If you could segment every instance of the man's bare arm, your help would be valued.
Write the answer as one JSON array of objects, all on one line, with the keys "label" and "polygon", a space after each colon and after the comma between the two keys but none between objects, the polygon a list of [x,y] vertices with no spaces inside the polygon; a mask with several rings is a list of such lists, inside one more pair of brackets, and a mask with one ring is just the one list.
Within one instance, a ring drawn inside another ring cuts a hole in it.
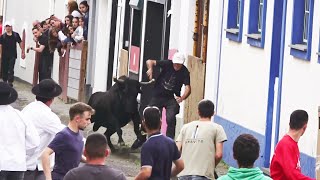
[{"label": "man's bare arm", "polygon": [[40,53],[44,50],[45,46],[43,45],[39,45],[41,46],[37,48],[35,47],[28,47],[29,51],[30,49],[36,51],[34,52],[39,52]]},{"label": "man's bare arm", "polygon": [[223,155],[223,142],[219,142],[221,143],[217,143],[216,146],[215,161],[215,166],[217,166],[221,160]]},{"label": "man's bare arm", "polygon": [[46,180],[52,180],[50,165],[50,156],[54,151],[50,148],[46,147],[41,156],[42,163],[43,169],[44,175],[45,173]]},{"label": "man's bare arm", "polygon": [[152,167],[141,167],[141,169],[139,173],[135,178],[135,180],[146,180],[151,177],[152,169]]},{"label": "man's bare arm", "polygon": [[191,86],[190,85],[186,85],[185,88],[184,94],[180,97],[177,97],[176,99],[178,103],[180,103],[184,100],[188,98],[191,93]]},{"label": "man's bare arm", "polygon": [[182,159],[181,158],[173,162],[174,164],[172,167],[171,173],[171,177],[174,177],[178,175],[184,168],[184,163]]},{"label": "man's bare arm", "polygon": [[25,59],[25,49],[21,41],[19,44],[19,45],[21,49],[21,58],[24,59]]},{"label": "man's bare arm", "polygon": [[178,142],[177,140],[176,145],[177,147],[181,154],[182,148],[182,142]]},{"label": "man's bare arm", "polygon": [[146,61],[146,66],[147,64],[148,71],[146,72],[150,80],[154,77],[152,77],[153,73],[153,66],[156,66],[156,60],[152,60],[150,59]]},{"label": "man's bare arm", "polygon": [[0,43],[0,60],[2,57],[2,45]]}]

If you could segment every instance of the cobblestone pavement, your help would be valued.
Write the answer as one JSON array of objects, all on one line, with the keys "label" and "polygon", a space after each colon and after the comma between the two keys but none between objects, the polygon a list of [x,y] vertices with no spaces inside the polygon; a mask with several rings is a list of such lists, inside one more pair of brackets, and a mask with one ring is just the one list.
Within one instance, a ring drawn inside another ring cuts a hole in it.
[{"label": "cobblestone pavement", "polygon": [[[139,172],[140,166],[140,155],[139,149],[134,151],[130,150],[130,147],[136,138],[134,133],[132,124],[129,124],[122,128],[123,132],[123,138],[126,146],[122,147],[116,146],[118,139],[116,132],[111,138],[113,143],[118,150],[117,152],[113,152],[106,160],[106,164],[112,167],[117,168],[123,171],[129,179],[133,179],[134,176]],[[31,92],[31,86],[27,83],[18,80],[14,82],[14,87],[18,92],[18,100],[11,106],[20,110],[35,99],[35,96]],[[60,118],[63,123],[67,125],[69,120],[68,116],[68,112],[71,104],[67,104],[60,100],[57,97],[52,105],[52,111],[56,113]],[[219,175],[222,175],[226,173],[228,167],[224,164],[220,163],[216,170]],[[84,136],[87,136],[92,133],[92,124],[84,132]],[[97,131],[104,134],[105,128],[101,128]]]}]

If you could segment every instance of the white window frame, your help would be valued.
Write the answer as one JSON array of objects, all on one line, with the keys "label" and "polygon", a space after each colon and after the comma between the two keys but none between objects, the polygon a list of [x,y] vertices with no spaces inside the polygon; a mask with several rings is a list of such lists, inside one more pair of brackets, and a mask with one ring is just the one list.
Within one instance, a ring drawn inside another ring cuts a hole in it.
[{"label": "white window frame", "polygon": [[303,0],[305,1],[304,5],[305,3],[304,8],[304,20],[303,35],[303,42],[307,44],[308,42],[308,28],[310,21],[309,23],[310,11],[310,1],[308,0]]},{"label": "white window frame", "polygon": [[237,27],[239,30],[240,26],[240,20],[241,6],[241,0],[238,0],[237,5],[237,11],[238,9],[237,14]]},{"label": "white window frame", "polygon": [[263,17],[263,12],[264,8],[263,10],[264,6],[263,8],[264,4],[264,0],[258,0],[260,1],[259,4],[259,11],[258,26],[258,32],[261,33],[262,31]]}]

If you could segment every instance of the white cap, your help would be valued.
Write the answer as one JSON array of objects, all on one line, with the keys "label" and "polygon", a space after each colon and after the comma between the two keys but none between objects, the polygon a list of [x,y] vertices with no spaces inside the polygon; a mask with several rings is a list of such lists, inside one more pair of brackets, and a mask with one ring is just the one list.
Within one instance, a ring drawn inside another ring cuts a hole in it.
[{"label": "white cap", "polygon": [[176,53],[175,53],[173,57],[172,62],[178,64],[183,64],[185,60],[185,55],[182,53],[178,52]]},{"label": "white cap", "polygon": [[4,25],[4,26],[8,26],[12,27],[12,23],[10,21],[6,21]]}]

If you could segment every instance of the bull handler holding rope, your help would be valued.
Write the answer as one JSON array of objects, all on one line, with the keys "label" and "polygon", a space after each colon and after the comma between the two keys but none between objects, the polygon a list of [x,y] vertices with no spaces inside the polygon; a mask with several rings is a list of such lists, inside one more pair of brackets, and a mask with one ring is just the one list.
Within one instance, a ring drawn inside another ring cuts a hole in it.
[{"label": "bull handler holding rope", "polygon": [[[179,112],[180,107],[179,104],[184,100],[191,94],[190,77],[188,69],[182,64],[185,62],[185,57],[183,53],[178,52],[174,54],[172,61],[168,60],[162,60],[158,61],[149,59],[146,63],[148,69],[147,74],[150,80],[153,78],[153,67],[155,66],[161,68],[161,72],[158,78],[156,79],[153,91],[152,92],[152,97],[149,106],[157,106],[161,111],[163,107],[166,108],[166,112],[167,130],[166,135],[174,140],[175,134],[176,120],[176,116]],[[185,91],[181,97],[181,88],[184,83],[185,87]]]}]

